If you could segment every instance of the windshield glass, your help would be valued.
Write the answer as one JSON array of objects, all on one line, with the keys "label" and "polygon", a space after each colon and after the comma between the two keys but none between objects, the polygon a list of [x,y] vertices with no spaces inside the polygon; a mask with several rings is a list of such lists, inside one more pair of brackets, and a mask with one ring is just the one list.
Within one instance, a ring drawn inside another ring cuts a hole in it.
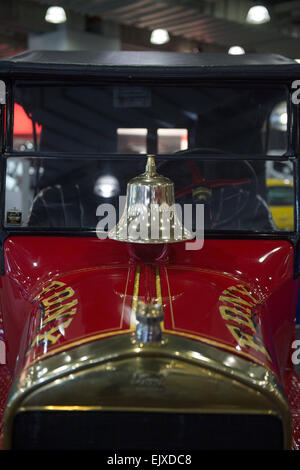
[{"label": "windshield glass", "polygon": [[42,85],[29,86],[17,83],[14,92],[15,98],[13,140],[13,149],[18,152],[25,151],[56,152],[88,154],[139,154],[143,153],[166,154],[187,149],[214,149],[220,152],[251,155],[258,154],[283,155],[287,150],[287,89],[283,86],[258,86],[252,85],[210,86],[180,85],[170,82],[167,86],[126,84],[96,86],[52,85]]},{"label": "windshield glass", "polygon": [[[101,217],[97,211],[98,206],[109,203],[116,208],[117,221],[122,213],[119,196],[126,196],[126,186],[130,179],[144,172],[146,160],[144,156],[128,157],[112,156],[100,157],[57,158],[21,157],[7,157],[6,201],[5,224],[11,227],[22,227],[95,230]],[[174,182],[176,202],[184,209],[184,204],[190,204],[195,208],[197,204],[205,204],[205,230],[245,230],[253,232],[275,232],[279,230],[293,230],[294,225],[293,196],[293,184],[291,178],[287,186],[269,186],[268,171],[268,162],[263,160],[228,160],[225,156],[218,160],[208,156],[203,160],[183,150],[182,154],[167,158],[157,157],[157,171]],[[283,221],[278,222],[274,205],[289,205],[288,217]]]},{"label": "windshield glass", "polygon": [[[102,204],[112,204],[116,209],[117,221],[120,217],[119,196],[125,196],[128,181],[144,171],[147,153],[156,155],[158,172],[174,181],[176,202],[183,208],[185,204],[205,204],[205,230],[242,230],[254,232],[275,232],[279,230],[294,230],[293,192],[293,164],[282,156],[291,150],[287,146],[289,123],[286,86],[239,85],[187,85],[169,81],[168,86],[143,83],[119,83],[112,85],[37,84],[29,86],[19,81],[14,88],[13,140],[10,149],[14,155],[7,158],[5,225],[12,227],[95,230],[100,216],[97,207]],[[275,207],[286,206],[287,213],[281,215]],[[287,180],[289,184],[281,185],[280,180]],[[230,160],[225,154],[235,158]]]}]

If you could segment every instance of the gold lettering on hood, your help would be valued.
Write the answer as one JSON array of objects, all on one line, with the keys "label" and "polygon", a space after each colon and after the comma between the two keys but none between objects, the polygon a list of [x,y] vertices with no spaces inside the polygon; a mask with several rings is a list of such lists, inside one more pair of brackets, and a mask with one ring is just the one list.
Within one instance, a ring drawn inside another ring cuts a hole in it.
[{"label": "gold lettering on hood", "polygon": [[223,319],[226,320],[226,326],[241,348],[246,349],[252,349],[265,355],[269,361],[272,361],[269,353],[263,342],[261,330],[257,320],[257,309],[259,302],[247,287],[241,284],[236,286],[232,286],[223,291],[219,299],[220,304],[219,311]]},{"label": "gold lettering on hood", "polygon": [[39,304],[41,315],[39,328],[37,333],[30,345],[29,350],[34,346],[38,346],[42,344],[51,345],[55,344],[61,336],[64,336],[66,330],[72,321],[75,314],[76,314],[78,301],[75,297],[74,290],[63,282],[59,281],[51,281],[33,300],[40,303]]}]

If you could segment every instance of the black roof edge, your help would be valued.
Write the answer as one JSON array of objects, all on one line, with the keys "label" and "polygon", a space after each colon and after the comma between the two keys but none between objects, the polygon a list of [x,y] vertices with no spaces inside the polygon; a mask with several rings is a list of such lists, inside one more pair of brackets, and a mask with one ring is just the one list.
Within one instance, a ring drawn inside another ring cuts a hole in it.
[{"label": "black roof edge", "polygon": [[5,75],[27,76],[32,75],[65,76],[65,75],[90,77],[101,76],[117,76],[130,78],[131,75],[138,77],[156,76],[165,77],[179,77],[186,76],[204,78],[225,76],[244,78],[257,76],[258,77],[291,76],[295,77],[299,74],[300,79],[300,64],[293,60],[279,55],[269,54],[248,54],[237,56],[220,53],[184,53],[137,51],[114,51],[110,52],[80,51],[27,51],[13,57],[0,59],[0,74]]}]

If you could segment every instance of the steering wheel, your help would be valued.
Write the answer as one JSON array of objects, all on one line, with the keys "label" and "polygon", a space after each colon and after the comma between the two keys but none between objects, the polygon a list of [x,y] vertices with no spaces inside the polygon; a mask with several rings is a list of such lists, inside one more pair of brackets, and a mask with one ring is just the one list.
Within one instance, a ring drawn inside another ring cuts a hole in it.
[{"label": "steering wheel", "polygon": [[[234,220],[236,229],[241,227],[243,216],[249,211],[249,207],[257,200],[258,190],[258,181],[256,173],[252,165],[247,160],[234,160],[234,167],[226,160],[226,165],[220,160],[199,160],[186,158],[180,159],[175,158],[162,162],[158,167],[160,173],[171,178],[174,183],[175,189],[175,198],[176,202],[182,205],[186,203],[201,203],[205,204],[206,223],[212,229],[226,227]],[[188,155],[203,153],[211,154],[222,153],[219,150],[198,148],[177,152],[177,154]]]}]

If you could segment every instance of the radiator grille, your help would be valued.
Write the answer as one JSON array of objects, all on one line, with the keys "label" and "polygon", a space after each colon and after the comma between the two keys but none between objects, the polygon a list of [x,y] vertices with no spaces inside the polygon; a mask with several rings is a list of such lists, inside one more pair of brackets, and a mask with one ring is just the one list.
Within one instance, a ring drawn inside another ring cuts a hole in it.
[{"label": "radiator grille", "polygon": [[270,415],[170,413],[154,412],[70,411],[24,411],[17,415],[14,422],[12,441],[13,449],[76,449],[125,450],[131,449],[140,450],[184,450],[221,449],[282,449],[283,445],[282,422],[277,418]]}]

